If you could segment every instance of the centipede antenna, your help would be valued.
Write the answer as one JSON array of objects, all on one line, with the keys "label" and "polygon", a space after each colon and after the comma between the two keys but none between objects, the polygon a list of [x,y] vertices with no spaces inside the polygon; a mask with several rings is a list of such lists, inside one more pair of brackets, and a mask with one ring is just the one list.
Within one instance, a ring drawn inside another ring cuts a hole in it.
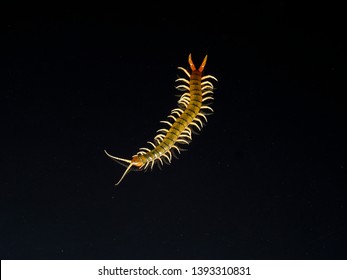
[{"label": "centipede antenna", "polygon": [[128,166],[131,162],[131,160],[121,158],[110,155],[106,150],[104,150],[105,154],[109,157],[115,161],[119,164],[125,167],[129,167]]},{"label": "centipede antenna", "polygon": [[126,175],[128,174],[130,170],[133,165],[133,163],[132,164],[131,162],[125,171],[120,179],[115,185],[118,186]]}]

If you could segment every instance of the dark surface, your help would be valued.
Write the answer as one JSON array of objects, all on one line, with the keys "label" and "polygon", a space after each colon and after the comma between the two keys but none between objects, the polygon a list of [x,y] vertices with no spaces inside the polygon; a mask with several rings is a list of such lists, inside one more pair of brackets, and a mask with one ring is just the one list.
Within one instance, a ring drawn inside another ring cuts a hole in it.
[{"label": "dark surface", "polygon": [[[292,7],[283,1],[276,4],[261,5],[243,4],[230,7],[206,8],[191,14],[186,9],[172,16],[157,7],[147,7],[149,12],[102,7],[86,9],[48,9],[41,13],[35,10],[11,11],[4,27],[5,45],[9,47],[3,54],[6,63],[1,66],[4,80],[1,84],[2,129],[0,221],[0,259],[347,259],[346,144],[346,45],[341,42],[338,28],[343,22],[337,7]],[[180,72],[176,66],[186,67],[189,52],[199,65],[205,54],[209,55],[205,73],[217,76],[213,114],[200,135],[194,137],[186,152],[161,171],[130,173],[118,187],[114,186],[125,169],[105,156],[104,149],[114,155],[129,158],[155,136],[156,130],[164,126],[160,123],[176,105],[174,81]]]}]

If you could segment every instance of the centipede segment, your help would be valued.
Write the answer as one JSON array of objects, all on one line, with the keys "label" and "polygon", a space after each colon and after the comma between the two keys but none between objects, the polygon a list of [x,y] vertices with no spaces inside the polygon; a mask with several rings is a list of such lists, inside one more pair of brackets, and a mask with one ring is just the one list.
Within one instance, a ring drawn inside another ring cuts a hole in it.
[{"label": "centipede segment", "polygon": [[187,77],[181,77],[176,80],[176,89],[183,92],[178,101],[178,108],[173,109],[167,119],[160,122],[167,126],[158,130],[154,140],[148,142],[149,148],[146,147],[140,148],[138,152],[133,156],[131,160],[117,157],[111,155],[105,151],[106,155],[120,164],[127,167],[122,176],[116,184],[118,186],[125,176],[133,169],[143,170],[152,169],[155,163],[160,167],[165,164],[170,164],[173,157],[177,157],[184,149],[181,146],[189,144],[192,140],[192,134],[200,131],[207,121],[207,115],[213,113],[213,109],[210,106],[213,100],[213,93],[214,87],[211,80],[218,81],[213,75],[202,75],[204,69],[207,61],[207,54],[197,70],[192,60],[191,55],[189,53],[188,61],[191,69],[191,73],[183,67],[177,67],[182,70]]}]

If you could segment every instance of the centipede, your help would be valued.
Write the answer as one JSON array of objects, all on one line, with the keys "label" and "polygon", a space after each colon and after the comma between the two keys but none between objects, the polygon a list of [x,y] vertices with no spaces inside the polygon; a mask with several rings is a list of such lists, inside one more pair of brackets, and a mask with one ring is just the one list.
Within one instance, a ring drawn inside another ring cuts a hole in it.
[{"label": "centipede", "polygon": [[160,168],[165,164],[170,164],[173,158],[178,156],[181,152],[187,150],[183,147],[191,143],[193,134],[198,134],[207,123],[207,116],[214,112],[212,108],[214,88],[213,81],[218,81],[217,78],[211,75],[203,75],[204,70],[207,62],[207,54],[204,58],[199,68],[196,68],[192,60],[191,54],[188,55],[188,62],[191,72],[183,67],[177,67],[186,75],[183,77],[177,76],[175,88],[181,93],[178,102],[178,108],[174,108],[168,116],[166,120],[161,121],[166,127],[159,129],[153,140],[147,142],[149,146],[140,148],[136,154],[132,156],[132,159],[127,159],[114,156],[104,150],[105,154],[110,158],[126,168],[119,181],[114,185],[118,186],[129,172],[134,170],[139,171],[147,171],[150,167],[151,171],[156,163]]}]

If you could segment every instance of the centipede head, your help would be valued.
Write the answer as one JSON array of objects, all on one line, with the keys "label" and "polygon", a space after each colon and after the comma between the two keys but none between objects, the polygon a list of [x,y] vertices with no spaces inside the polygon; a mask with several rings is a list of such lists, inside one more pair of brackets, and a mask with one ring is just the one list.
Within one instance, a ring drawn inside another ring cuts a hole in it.
[{"label": "centipede head", "polygon": [[123,179],[130,171],[135,170],[139,170],[142,166],[143,165],[138,155],[134,155],[132,159],[132,160],[125,159],[113,156],[108,153],[107,152],[105,149],[104,151],[106,154],[108,156],[119,164],[126,167],[126,169],[119,181],[114,185],[119,185],[120,183]]}]

